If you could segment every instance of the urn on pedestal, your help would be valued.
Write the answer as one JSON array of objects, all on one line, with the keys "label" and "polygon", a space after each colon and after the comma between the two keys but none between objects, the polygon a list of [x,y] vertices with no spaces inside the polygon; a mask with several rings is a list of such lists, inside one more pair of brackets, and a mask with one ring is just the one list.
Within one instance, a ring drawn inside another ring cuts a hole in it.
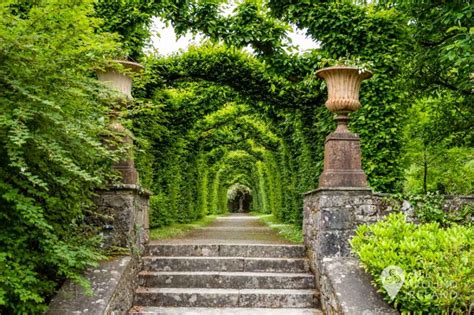
[{"label": "urn on pedestal", "polygon": [[[108,67],[103,70],[97,71],[98,79],[107,86],[120,92],[120,94],[124,96],[117,99],[117,105],[118,109],[112,109],[110,113],[110,122],[109,129],[123,135],[122,142],[130,148],[133,146],[132,134],[120,122],[118,118],[120,110],[127,106],[132,100],[131,89],[132,91],[132,77],[128,74],[131,72],[141,72],[144,68],[139,64],[134,62],[122,60],[114,60],[113,62],[122,66],[124,71],[120,72],[116,67]],[[120,172],[122,184],[138,184],[139,180],[138,173],[135,168],[132,152],[131,148],[124,157],[118,162],[113,164],[112,168]]]},{"label": "urn on pedestal", "polygon": [[325,104],[329,111],[336,114],[335,119],[337,123],[337,129],[326,138],[324,156],[324,169],[319,179],[319,188],[353,187],[364,188],[368,188],[366,176],[361,166],[361,161],[360,140],[357,134],[351,133],[347,126],[349,119],[348,114],[359,109],[361,105],[359,99],[359,94],[360,86],[362,81],[371,77],[372,73],[369,71],[362,71],[355,67],[339,66],[326,68],[316,71],[316,75],[326,81],[328,89],[328,99]]}]

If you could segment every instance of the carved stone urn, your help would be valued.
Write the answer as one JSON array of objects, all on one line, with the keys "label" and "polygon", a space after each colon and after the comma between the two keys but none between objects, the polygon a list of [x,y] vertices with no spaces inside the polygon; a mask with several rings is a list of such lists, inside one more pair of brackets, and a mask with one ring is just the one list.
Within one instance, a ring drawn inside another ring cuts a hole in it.
[{"label": "carved stone urn", "polygon": [[[117,90],[121,92],[131,99],[132,97],[131,93],[132,87],[132,80],[131,76],[124,72],[123,73],[112,67],[108,67],[103,71],[97,71],[97,75],[99,80],[109,87]],[[115,63],[122,65],[125,71],[133,72],[137,73],[143,71],[143,66],[137,63],[129,61],[121,60],[114,60]]]},{"label": "carved stone urn", "polygon": [[359,109],[361,105],[359,99],[359,94],[360,86],[362,81],[371,77],[372,73],[368,71],[360,71],[357,67],[338,66],[326,68],[316,71],[316,75],[326,81],[328,89],[328,99],[325,104],[329,111],[336,114],[335,119],[337,123],[337,129],[327,137],[325,142],[324,161],[324,169],[319,179],[319,188],[339,188],[343,187],[348,188],[352,187],[357,188],[368,188],[366,176],[361,165],[361,158],[360,141],[359,136],[348,129],[348,125],[349,119],[348,114]]},{"label": "carved stone urn", "polygon": [[143,71],[143,66],[137,63],[123,60],[114,60],[113,62],[122,65],[125,71],[119,72],[115,67],[109,67],[102,71],[97,71],[98,79],[105,85],[120,92],[125,97],[117,99],[116,108],[112,109],[110,113],[110,123],[109,128],[110,130],[123,135],[121,142],[129,148],[128,152],[125,155],[119,162],[113,164],[112,168],[120,172],[122,184],[138,184],[139,180],[137,172],[134,163],[132,151],[133,143],[131,132],[122,125],[119,120],[119,111],[128,105],[132,100],[131,89],[132,91],[132,78],[129,73],[133,72],[137,73]]}]

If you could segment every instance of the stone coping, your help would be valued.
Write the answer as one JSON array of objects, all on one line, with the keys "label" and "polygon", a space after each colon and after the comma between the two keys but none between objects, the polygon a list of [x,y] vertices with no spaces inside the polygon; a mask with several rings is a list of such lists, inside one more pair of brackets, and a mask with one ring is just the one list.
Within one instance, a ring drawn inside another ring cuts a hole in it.
[{"label": "stone coping", "polygon": [[445,199],[454,199],[456,198],[468,200],[473,200],[474,202],[474,195],[443,195]]},{"label": "stone coping", "polygon": [[135,184],[118,184],[110,186],[108,188],[100,190],[101,192],[108,191],[136,191],[138,194],[143,195],[146,197],[149,197],[154,194],[150,191],[151,190],[146,189],[139,185]]},{"label": "stone coping", "polygon": [[348,192],[355,192],[359,194],[361,193],[372,194],[373,192],[371,188],[369,187],[325,187],[323,188],[319,188],[306,192],[301,195],[305,196],[315,194],[322,192],[339,192],[343,191]]},{"label": "stone coping", "polygon": [[[369,193],[375,196],[384,197],[388,197],[396,195],[392,193],[376,192],[372,191],[371,187],[364,188],[366,187],[325,187],[323,188],[319,188],[306,192],[301,195],[305,196],[315,194],[322,192],[339,192],[343,191],[346,192]],[[474,195],[440,195],[447,199],[456,199],[470,200],[474,201]]]},{"label": "stone coping", "polygon": [[46,315],[81,314],[110,314],[116,309],[129,310],[133,301],[133,290],[132,279],[135,274],[132,270],[136,268],[136,260],[129,256],[122,256],[110,260],[101,262],[99,266],[88,270],[84,275],[91,285],[92,295],[86,293],[83,288],[79,285],[70,281],[66,281],[49,305]]},{"label": "stone coping", "polygon": [[322,262],[323,273],[322,290],[322,303],[326,315],[330,309],[338,314],[357,315],[394,315],[400,313],[390,306],[377,291],[375,287],[371,285],[372,277],[362,269],[357,258],[347,257],[339,257],[337,258],[324,258]]},{"label": "stone coping", "polygon": [[[455,198],[466,200],[473,200],[474,202],[474,195],[439,195],[447,199],[457,199]],[[374,192],[373,195],[375,196],[384,197],[388,197],[396,195],[397,194],[392,193]]]}]

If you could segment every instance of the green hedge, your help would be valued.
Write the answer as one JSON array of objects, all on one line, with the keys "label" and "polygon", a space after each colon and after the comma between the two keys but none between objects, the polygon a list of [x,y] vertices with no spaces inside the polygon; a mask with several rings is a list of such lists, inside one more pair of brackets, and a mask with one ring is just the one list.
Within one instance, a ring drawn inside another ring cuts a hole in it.
[{"label": "green hedge", "polygon": [[[418,225],[406,222],[405,216],[400,213],[390,215],[384,220],[372,225],[366,225],[360,226],[351,242],[353,250],[358,256],[367,272],[371,274],[378,289],[384,295],[386,300],[390,302],[404,314],[467,314],[470,305],[474,299],[474,275],[472,265],[474,254],[473,240],[474,236],[474,229],[454,224],[447,228],[442,228],[437,222]],[[398,294],[391,300],[383,286],[381,276],[382,271],[387,267],[393,265],[403,268],[405,280]]]}]

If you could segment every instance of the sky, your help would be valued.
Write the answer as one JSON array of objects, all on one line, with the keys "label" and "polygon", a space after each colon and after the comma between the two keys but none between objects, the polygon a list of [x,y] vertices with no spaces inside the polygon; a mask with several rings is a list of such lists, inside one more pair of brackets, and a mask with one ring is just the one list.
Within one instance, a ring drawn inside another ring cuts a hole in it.
[{"label": "sky", "polygon": [[[153,18],[152,30],[151,47],[146,50],[149,52],[154,52],[163,55],[169,55],[181,50],[185,52],[190,45],[199,45],[205,38],[204,34],[199,34],[195,37],[190,33],[177,39],[176,35],[171,25],[167,26],[160,18]],[[313,49],[318,47],[318,45],[310,39],[306,37],[303,30],[299,30],[295,27],[293,27],[293,31],[288,34],[292,41],[292,45],[297,46],[299,52],[303,52],[309,49]],[[232,14],[233,7],[229,4],[224,11],[224,15]],[[250,52],[251,52],[251,49],[246,49]]]}]

